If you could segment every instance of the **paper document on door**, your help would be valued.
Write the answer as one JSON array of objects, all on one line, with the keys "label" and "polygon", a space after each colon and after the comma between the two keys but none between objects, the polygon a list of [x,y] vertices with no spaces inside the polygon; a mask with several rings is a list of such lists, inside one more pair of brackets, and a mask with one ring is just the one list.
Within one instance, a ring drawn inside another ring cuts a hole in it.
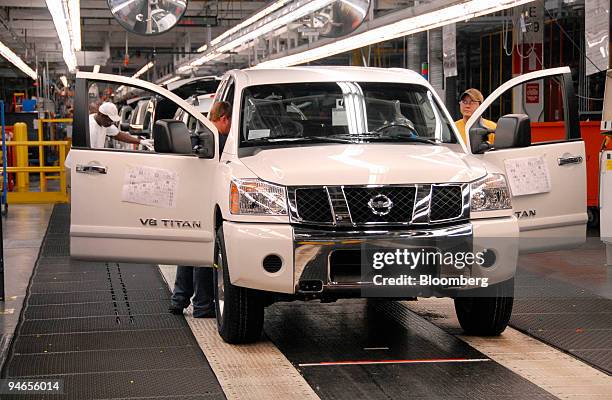
[{"label": "paper document on door", "polygon": [[505,167],[510,186],[511,191],[514,196],[518,196],[542,193],[546,193],[551,191],[551,178],[544,156],[538,157],[529,157],[510,159],[505,160]]},{"label": "paper document on door", "polygon": [[122,193],[122,201],[165,208],[175,208],[178,184],[178,175],[176,172],[164,169],[138,166],[128,166],[124,177],[124,181]]}]

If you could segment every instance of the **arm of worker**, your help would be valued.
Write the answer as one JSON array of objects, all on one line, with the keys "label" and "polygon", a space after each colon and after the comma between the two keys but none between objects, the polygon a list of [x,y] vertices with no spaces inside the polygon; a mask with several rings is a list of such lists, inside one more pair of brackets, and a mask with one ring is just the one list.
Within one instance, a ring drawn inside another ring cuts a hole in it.
[{"label": "arm of worker", "polygon": [[114,136],[114,139],[127,143],[134,144],[138,144],[142,145],[148,149],[148,150],[152,151],[154,150],[153,145],[153,139],[141,139],[135,136],[133,136],[125,132],[120,132]]}]

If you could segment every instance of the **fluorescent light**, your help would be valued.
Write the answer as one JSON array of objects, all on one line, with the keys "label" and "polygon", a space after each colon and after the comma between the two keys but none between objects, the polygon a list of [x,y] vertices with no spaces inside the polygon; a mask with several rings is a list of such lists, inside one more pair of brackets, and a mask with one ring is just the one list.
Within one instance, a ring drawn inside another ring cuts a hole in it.
[{"label": "fluorescent light", "polygon": [[0,41],[0,55],[34,80],[37,80],[37,73],[30,67],[18,56],[9,48]]},{"label": "fluorescent light", "polygon": [[68,5],[69,19],[71,23],[71,33],[73,49],[76,51],[81,51],[81,38],[80,15],[80,0],[68,0]]},{"label": "fluorescent light", "polygon": [[315,48],[291,55],[267,61],[257,64],[254,68],[281,67],[295,65],[327,57],[370,45],[440,27],[449,24],[477,17],[532,2],[534,0],[472,0],[438,10],[405,19],[339,40]]},{"label": "fluorescent light", "polygon": [[[285,5],[286,1],[282,0],[278,3],[274,3],[271,7],[267,8],[211,41],[211,45],[216,45],[231,37],[231,35],[246,27],[259,24],[260,26],[218,47],[214,47],[208,51],[202,56],[190,62],[188,66],[196,67],[216,58],[225,52],[230,51],[246,43],[268,33],[280,28],[313,12],[331,4],[336,0],[314,0],[301,4],[294,8],[288,8],[286,13],[278,15],[270,16],[268,15]],[[206,45],[197,50],[200,51],[207,49]],[[265,17],[269,17],[266,19],[261,19]]]},{"label": "fluorescent light", "polygon": [[100,65],[96,64],[97,65],[94,65],[93,69],[93,73],[99,73],[100,69]]},{"label": "fluorescent light", "polygon": [[154,66],[154,62],[152,61],[151,61],[144,66],[137,72],[132,76],[134,78],[138,78]]},{"label": "fluorescent light", "polygon": [[68,82],[66,76],[62,76],[61,75],[60,80],[62,83],[64,87],[68,87]]},{"label": "fluorescent light", "polygon": [[[228,37],[238,31],[254,23],[260,19],[279,9],[288,3],[293,0],[280,0],[265,8],[229,30],[220,35],[211,41],[211,45],[215,45],[224,39]],[[202,52],[206,50],[207,44],[198,49],[198,52]]]},{"label": "fluorescent light", "polygon": [[182,78],[180,76],[176,76],[174,77],[169,79],[163,82],[162,81],[162,85],[166,85],[170,83],[174,82]]},{"label": "fluorescent light", "polygon": [[77,63],[73,42],[69,28],[71,26],[68,8],[67,4],[60,0],[46,0],[46,3],[53,20],[58,37],[62,47],[64,60],[70,72],[76,71]]}]

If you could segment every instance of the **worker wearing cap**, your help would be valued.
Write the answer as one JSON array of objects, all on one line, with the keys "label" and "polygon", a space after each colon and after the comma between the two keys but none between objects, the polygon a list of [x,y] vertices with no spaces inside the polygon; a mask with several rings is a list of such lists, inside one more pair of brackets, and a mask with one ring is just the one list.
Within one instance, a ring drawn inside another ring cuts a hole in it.
[{"label": "worker wearing cap", "polygon": [[121,132],[114,124],[121,119],[118,113],[117,107],[112,103],[108,102],[104,102],[99,107],[96,113],[90,114],[89,121],[90,148],[104,148],[106,137],[109,136],[119,141],[132,144],[140,144],[149,149],[153,149],[153,141],[150,139],[141,139],[125,132]]},{"label": "worker wearing cap", "polygon": [[[465,143],[467,143],[465,128],[467,122],[474,112],[484,100],[482,93],[478,90],[474,88],[471,88],[464,91],[459,98],[460,110],[463,118],[454,122],[459,131]],[[480,123],[483,127],[491,131],[495,131],[497,125],[492,121],[482,118],[481,117]],[[493,144],[494,136],[492,132],[489,136],[489,143]]]}]

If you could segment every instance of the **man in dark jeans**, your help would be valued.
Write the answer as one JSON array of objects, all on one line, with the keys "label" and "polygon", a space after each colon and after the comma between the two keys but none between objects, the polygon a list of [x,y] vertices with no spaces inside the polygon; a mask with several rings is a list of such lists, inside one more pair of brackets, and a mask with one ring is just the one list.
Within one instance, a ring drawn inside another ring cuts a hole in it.
[{"label": "man in dark jeans", "polygon": [[[183,315],[183,310],[189,306],[192,295],[193,297],[193,318],[210,318],[215,317],[214,292],[213,279],[213,269],[208,267],[178,266],[176,276],[174,290],[171,299],[169,310],[172,314]],[[231,120],[231,105],[227,102],[215,102],[212,107],[208,116],[210,120],[216,127],[219,133],[219,145],[220,153],[222,153],[230,128]]]},{"label": "man in dark jeans", "polygon": [[178,266],[176,276],[174,290],[171,299],[171,304],[168,311],[179,316],[183,313],[183,309],[189,306],[191,297],[193,296],[193,318],[210,318],[215,317],[215,310],[213,293],[213,272],[212,268],[206,267]]}]

